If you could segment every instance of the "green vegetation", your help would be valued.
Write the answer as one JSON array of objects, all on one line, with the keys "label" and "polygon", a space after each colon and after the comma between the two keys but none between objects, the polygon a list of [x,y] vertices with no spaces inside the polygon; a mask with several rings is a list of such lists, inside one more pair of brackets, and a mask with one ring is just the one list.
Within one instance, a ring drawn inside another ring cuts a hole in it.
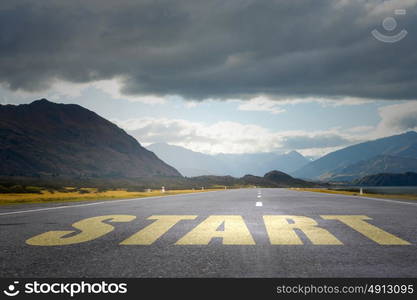
[{"label": "green vegetation", "polygon": [[[62,188],[69,186],[78,189],[93,187],[103,191],[109,190],[124,189],[134,192],[142,191],[146,189],[160,189],[163,185],[167,190],[192,189],[211,188],[213,187],[222,188],[226,187],[231,188],[236,188],[252,186],[271,187],[313,187],[318,185],[316,184],[297,179],[278,171],[272,171],[262,176],[246,175],[240,178],[236,178],[231,176],[206,176],[190,177],[168,176],[160,176],[133,178],[113,177],[78,177],[52,176],[22,177],[15,176],[5,177],[7,176],[0,177],[0,185],[4,187],[5,193],[13,192],[22,193],[26,191],[30,193],[34,191],[29,187],[38,187],[49,190],[62,191]],[[14,186],[21,186],[21,188],[15,188],[15,190],[9,190]]]},{"label": "green vegetation", "polygon": [[15,193],[15,194],[30,193],[34,193],[39,194],[41,193],[41,189],[40,187],[32,186],[26,186],[18,185],[6,186],[0,185],[0,194]]}]

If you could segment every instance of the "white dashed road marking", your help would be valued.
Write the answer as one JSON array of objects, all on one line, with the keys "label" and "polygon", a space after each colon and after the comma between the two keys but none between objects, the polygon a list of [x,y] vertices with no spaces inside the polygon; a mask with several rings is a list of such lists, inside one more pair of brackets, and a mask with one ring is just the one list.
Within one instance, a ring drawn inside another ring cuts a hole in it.
[{"label": "white dashed road marking", "polygon": [[259,207],[263,206],[262,202],[256,202],[256,206]]}]

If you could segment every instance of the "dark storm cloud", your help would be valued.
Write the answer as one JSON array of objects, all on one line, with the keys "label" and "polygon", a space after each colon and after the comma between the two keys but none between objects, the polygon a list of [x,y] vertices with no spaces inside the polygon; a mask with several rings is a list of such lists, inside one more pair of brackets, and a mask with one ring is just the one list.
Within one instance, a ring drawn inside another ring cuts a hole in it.
[{"label": "dark storm cloud", "polygon": [[[259,94],[278,96],[323,96],[327,97],[348,96],[390,99],[411,99],[417,97],[417,58],[415,51],[417,29],[416,6],[414,0],[395,1],[399,7],[389,5],[386,11],[380,9],[384,1],[334,0],[251,1],[247,0],[209,1],[205,0],[173,1],[77,0],[65,1],[39,0],[26,1],[0,1],[0,81],[12,89],[39,90],[46,88],[53,78],[75,82],[83,82],[120,77],[124,79],[123,92],[128,94],[181,95],[188,99],[244,97]],[[391,7],[408,9],[406,16],[396,16],[399,27],[407,29],[409,33],[405,39],[395,44],[387,44],[376,40],[370,33],[375,27],[382,32],[381,21],[388,16],[394,16]]]}]

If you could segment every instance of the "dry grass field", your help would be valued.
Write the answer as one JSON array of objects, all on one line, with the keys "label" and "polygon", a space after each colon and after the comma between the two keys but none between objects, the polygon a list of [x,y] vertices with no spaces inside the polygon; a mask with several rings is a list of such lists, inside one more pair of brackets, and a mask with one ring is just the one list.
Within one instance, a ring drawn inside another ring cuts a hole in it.
[{"label": "dry grass field", "polygon": [[105,200],[118,199],[135,198],[181,194],[190,193],[196,193],[219,190],[219,189],[191,190],[168,190],[164,192],[160,190],[155,190],[144,192],[134,192],[121,189],[104,191],[100,191],[94,188],[85,188],[78,190],[69,187],[62,191],[53,191],[43,190],[39,193],[18,193],[0,194],[0,205],[27,203],[65,202],[72,201]]}]

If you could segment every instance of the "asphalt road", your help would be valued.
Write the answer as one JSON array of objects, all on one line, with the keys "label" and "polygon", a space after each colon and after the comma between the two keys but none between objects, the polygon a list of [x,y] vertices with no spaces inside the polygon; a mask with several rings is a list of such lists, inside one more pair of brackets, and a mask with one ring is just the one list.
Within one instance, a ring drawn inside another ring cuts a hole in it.
[{"label": "asphalt road", "polygon": [[[111,201],[58,204],[38,204],[0,207],[0,277],[417,277],[417,202],[395,201],[294,191],[283,189],[243,189],[172,196]],[[119,222],[104,218],[104,223],[96,218],[92,220],[87,218],[119,215]],[[346,224],[339,219],[325,216],[349,216],[352,223]],[[176,223],[171,216],[184,216],[190,218]],[[73,233],[55,233],[45,235],[45,231],[73,231]],[[80,231],[71,225],[82,220]],[[159,220],[149,220],[149,216],[166,216]],[[134,235],[146,227],[140,235]],[[302,218],[294,219],[289,216],[298,216]],[[115,228],[109,232],[110,225]]]}]

